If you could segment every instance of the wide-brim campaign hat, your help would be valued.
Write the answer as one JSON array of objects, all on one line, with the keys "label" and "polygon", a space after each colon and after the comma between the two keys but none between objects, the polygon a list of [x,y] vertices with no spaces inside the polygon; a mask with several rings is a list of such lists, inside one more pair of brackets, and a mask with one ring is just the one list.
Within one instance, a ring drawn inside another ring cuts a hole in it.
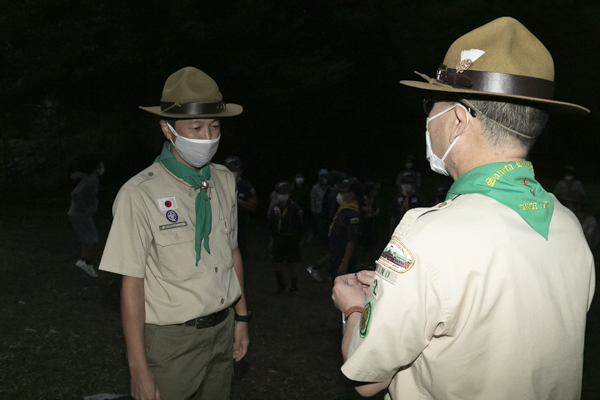
[{"label": "wide-brim campaign hat", "polygon": [[526,28],[518,21],[510,17],[501,17],[462,36],[453,43],[446,54],[442,64],[437,70],[434,78],[417,72],[427,82],[404,80],[400,84],[432,91],[454,93],[460,95],[480,95],[519,100],[527,100],[548,105],[549,110],[582,114],[590,113],[587,108],[575,104],[553,100],[555,84],[554,79],[554,63],[551,55],[544,45]]},{"label": "wide-brim campaign hat", "polygon": [[186,67],[177,71],[168,77],[164,86],[159,106],[140,108],[151,113],[167,118],[212,118],[231,117],[241,114],[243,110],[241,105],[223,102],[222,96],[216,83],[212,78],[202,71],[193,67]]}]

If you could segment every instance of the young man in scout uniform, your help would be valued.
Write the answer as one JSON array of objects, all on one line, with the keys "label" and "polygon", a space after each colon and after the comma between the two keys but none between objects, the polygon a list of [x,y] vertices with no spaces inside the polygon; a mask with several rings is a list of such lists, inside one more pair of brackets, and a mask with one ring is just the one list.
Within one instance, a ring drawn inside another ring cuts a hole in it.
[{"label": "young man in scout uniform", "polygon": [[390,236],[398,224],[408,210],[411,209],[425,206],[426,202],[422,195],[417,191],[416,176],[413,171],[404,171],[398,182],[398,192],[394,198],[390,210]]},{"label": "young man in scout uniform", "polygon": [[426,90],[427,105],[427,153],[432,169],[455,179],[446,201],[432,208],[408,210],[377,262],[376,271],[338,277],[332,294],[337,307],[344,312],[347,330],[343,338],[344,375],[358,382],[357,390],[366,396],[387,388],[392,399],[571,399],[580,398],[586,314],[594,294],[594,261],[576,217],[536,182],[531,162],[525,161],[530,147],[542,131],[549,111],[560,110],[583,114],[589,111],[577,105],[552,100],[554,68],[551,56],[542,43],[519,22],[505,16],[460,37],[450,48],[434,79],[422,75],[427,82],[402,81],[406,85]]},{"label": "young man in scout uniform", "polygon": [[136,399],[212,399],[229,398],[233,370],[232,359],[239,361],[246,353],[249,342],[247,326],[248,314],[244,297],[242,260],[237,244],[237,204],[234,175],[223,166],[210,163],[220,140],[220,118],[238,115],[243,111],[240,105],[224,102],[216,84],[208,75],[192,66],[176,71],[166,80],[160,106],[140,108],[162,117],[160,126],[167,140],[156,162],[129,180],[118,193],[113,209],[114,219],[101,263],[100,270],[122,274],[121,305],[123,327],[131,376],[131,394]]}]

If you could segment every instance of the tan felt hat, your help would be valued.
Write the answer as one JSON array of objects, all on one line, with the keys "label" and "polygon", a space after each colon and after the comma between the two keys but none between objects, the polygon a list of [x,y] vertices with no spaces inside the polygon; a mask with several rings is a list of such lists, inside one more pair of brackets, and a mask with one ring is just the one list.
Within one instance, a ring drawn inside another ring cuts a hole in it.
[{"label": "tan felt hat", "polygon": [[518,21],[510,17],[501,17],[462,36],[452,44],[434,78],[414,71],[427,82],[400,80],[401,84],[421,89],[441,92],[493,96],[526,100],[547,104],[550,110],[580,114],[590,113],[587,108],[574,104],[553,100],[554,86],[554,65],[552,57],[544,45],[526,28]]},{"label": "tan felt hat", "polygon": [[243,110],[241,105],[222,102],[222,96],[216,83],[212,78],[202,71],[193,67],[186,67],[177,71],[167,78],[163,90],[160,106],[140,108],[151,113],[167,118],[218,118],[235,116],[241,114]]}]

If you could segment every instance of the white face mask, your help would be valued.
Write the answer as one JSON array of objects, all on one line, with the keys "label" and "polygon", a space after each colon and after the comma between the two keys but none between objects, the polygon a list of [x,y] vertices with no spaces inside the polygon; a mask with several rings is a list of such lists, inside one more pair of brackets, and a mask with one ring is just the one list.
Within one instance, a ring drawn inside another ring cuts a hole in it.
[{"label": "white face mask", "polygon": [[194,167],[199,168],[209,163],[212,158],[215,154],[218,148],[220,136],[214,139],[207,140],[201,139],[191,139],[180,136],[177,133],[171,125],[167,123],[168,126],[171,131],[177,138],[176,142],[171,141],[181,157],[189,164]]},{"label": "white face mask", "polygon": [[235,179],[237,179],[238,175],[238,171],[232,171],[232,175],[233,174]]},{"label": "white face mask", "polygon": [[429,122],[436,118],[453,109],[457,106],[463,107],[467,112],[467,122],[468,124],[469,113],[464,106],[460,104],[456,104],[451,107],[441,112],[426,120],[426,157],[430,164],[430,168],[435,172],[447,176],[450,174],[446,170],[444,161],[447,156],[454,145],[460,136],[455,139],[449,147],[444,155],[441,159],[433,153],[431,145],[431,139],[430,134],[428,130],[428,126]]},{"label": "white face mask", "polygon": [[336,200],[339,205],[343,205],[344,203],[343,197],[342,193],[338,193],[336,197]]},{"label": "white face mask", "polygon": [[409,193],[412,191],[412,185],[410,184],[401,184],[401,187],[402,191],[408,194]]},{"label": "white face mask", "polygon": [[304,180],[304,178],[300,177],[299,177],[295,178],[295,180],[296,184],[301,185],[303,184]]},{"label": "white face mask", "polygon": [[289,195],[277,194],[277,198],[279,202],[284,203],[289,199]]}]

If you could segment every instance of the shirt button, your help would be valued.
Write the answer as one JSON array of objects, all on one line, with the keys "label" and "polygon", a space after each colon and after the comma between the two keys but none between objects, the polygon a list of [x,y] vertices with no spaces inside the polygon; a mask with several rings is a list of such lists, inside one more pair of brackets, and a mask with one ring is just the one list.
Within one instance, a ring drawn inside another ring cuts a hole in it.
[{"label": "shirt button", "polygon": [[218,272],[218,267],[215,267],[215,272]]},{"label": "shirt button", "polygon": [[221,304],[225,303],[224,302],[224,299],[221,299]]},{"label": "shirt button", "polygon": [[152,172],[148,172],[148,176],[152,176],[155,174]]}]

